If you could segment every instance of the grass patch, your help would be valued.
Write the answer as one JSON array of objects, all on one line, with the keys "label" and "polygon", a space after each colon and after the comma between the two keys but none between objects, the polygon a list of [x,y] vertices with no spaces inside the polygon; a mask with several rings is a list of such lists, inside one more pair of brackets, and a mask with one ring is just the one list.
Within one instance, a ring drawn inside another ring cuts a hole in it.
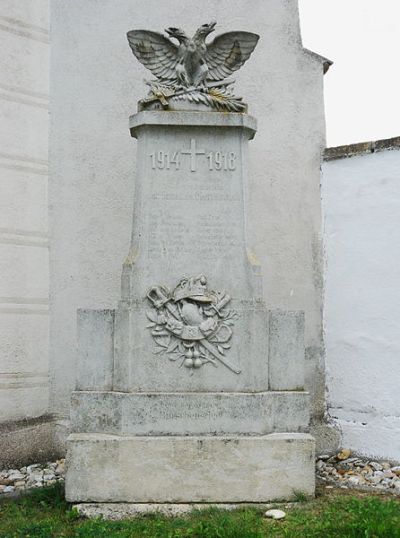
[{"label": "grass patch", "polygon": [[171,518],[155,515],[147,515],[136,519],[114,522],[109,521],[80,519],[65,501],[62,487],[58,484],[48,488],[39,489],[17,500],[5,500],[0,502],[0,538],[48,538],[63,537],[86,538],[261,538],[269,537],[320,538],[400,538],[400,499],[351,492],[343,494],[343,490],[332,491],[302,505],[288,510],[285,520],[276,521],[263,519],[263,512],[254,508],[239,509],[231,512],[214,509],[193,512],[190,516]]}]

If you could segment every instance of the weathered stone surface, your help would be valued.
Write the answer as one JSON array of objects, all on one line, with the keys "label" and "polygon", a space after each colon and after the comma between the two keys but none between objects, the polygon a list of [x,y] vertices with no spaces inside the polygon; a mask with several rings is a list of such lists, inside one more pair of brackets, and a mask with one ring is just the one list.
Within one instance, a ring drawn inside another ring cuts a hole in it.
[{"label": "weathered stone surface", "polygon": [[124,267],[122,295],[124,300],[137,300],[152,286],[164,284],[170,287],[182,276],[206,274],[213,289],[225,289],[234,299],[261,298],[260,275],[255,274],[246,250],[245,207],[245,194],[247,190],[248,140],[254,136],[256,124],[255,119],[243,114],[206,112],[167,112],[145,111],[130,118],[131,133],[138,137],[137,148],[139,166],[136,172],[136,178],[131,248]]},{"label": "weathered stone surface", "polygon": [[113,377],[114,345],[114,310],[97,310],[79,309],[77,322],[78,324],[78,355],[76,388],[79,390],[111,390]]},{"label": "weathered stone surface", "polygon": [[269,318],[269,388],[272,390],[302,390],[304,386],[304,312],[271,311]]},{"label": "weathered stone surface", "polygon": [[114,390],[125,391],[173,392],[178,391],[262,391],[268,390],[268,315],[263,302],[239,300],[232,299],[230,307],[238,312],[239,319],[234,323],[231,347],[224,357],[241,370],[240,374],[236,374],[218,361],[216,365],[208,364],[193,372],[182,366],[182,359],[174,362],[164,355],[154,354],[154,341],[147,327],[149,323],[146,313],[150,308],[145,300],[127,307],[121,305],[116,314],[116,342],[114,368]]},{"label": "weathered stone surface", "polygon": [[253,138],[257,129],[257,122],[254,117],[246,114],[230,114],[214,112],[210,113],[184,112],[168,112],[166,115],[164,111],[150,112],[143,111],[130,117],[130,125],[131,135],[136,138],[138,137],[139,129],[145,126],[168,126],[173,127],[185,125],[208,128],[216,127],[229,128],[243,128],[247,133],[249,139]]},{"label": "weathered stone surface", "polygon": [[73,432],[146,435],[179,435],[214,434],[266,434],[275,431],[286,432],[307,431],[309,416],[309,395],[304,392],[220,393],[141,393],[103,392],[80,392],[73,392],[71,404],[71,427]]},{"label": "weathered stone surface", "polygon": [[[254,503],[245,504],[209,503],[148,503],[83,503],[74,505],[74,507],[81,516],[88,518],[96,518],[100,517],[106,520],[118,520],[129,519],[142,516],[148,514],[160,514],[173,517],[184,515],[196,510],[202,510],[214,507],[223,510],[233,510],[247,506],[255,507]],[[257,503],[256,506],[260,508],[264,508],[264,504]]]},{"label": "weathered stone surface", "polygon": [[238,502],[263,502],[274,499],[293,499],[295,490],[314,495],[314,440],[309,434],[273,434],[264,436],[168,437],[119,436],[99,434],[72,434],[69,439],[69,451],[67,459],[66,497],[69,502],[160,502],[164,503],[207,502],[233,503]]}]

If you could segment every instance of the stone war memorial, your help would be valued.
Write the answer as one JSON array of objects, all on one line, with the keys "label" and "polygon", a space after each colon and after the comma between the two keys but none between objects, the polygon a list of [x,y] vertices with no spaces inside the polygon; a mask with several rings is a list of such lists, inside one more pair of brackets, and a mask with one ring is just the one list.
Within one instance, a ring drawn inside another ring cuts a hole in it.
[{"label": "stone war memorial", "polygon": [[247,205],[249,165],[248,147],[257,132],[257,120],[248,113],[248,105],[234,93],[232,76],[250,57],[260,37],[248,31],[229,31],[209,40],[216,22],[200,25],[192,37],[177,27],[166,28],[167,36],[155,31],[133,30],[126,35],[134,56],[156,77],[147,82],[149,93],[138,103],[138,112],[130,117],[130,135],[135,139],[137,162],[134,179],[134,205],[130,248],[122,267],[121,300],[115,310],[79,309],[78,314],[78,358],[76,390],[72,393],[70,434],[68,440],[66,487],[67,500],[76,503],[183,504],[198,503],[260,503],[276,499],[292,499],[297,492],[314,495],[314,438],[309,434],[310,410],[309,394],[304,389],[304,312],[270,309],[263,299],[261,270],[255,254],[249,250]]}]

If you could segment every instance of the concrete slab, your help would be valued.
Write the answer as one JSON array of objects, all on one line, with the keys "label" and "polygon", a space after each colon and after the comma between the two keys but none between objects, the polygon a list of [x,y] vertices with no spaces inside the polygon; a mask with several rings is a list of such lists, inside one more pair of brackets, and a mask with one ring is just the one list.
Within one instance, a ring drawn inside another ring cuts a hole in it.
[{"label": "concrete slab", "polygon": [[122,503],[81,503],[73,506],[82,517],[91,518],[96,518],[100,517],[106,520],[115,520],[130,519],[149,514],[158,514],[171,517],[175,517],[185,515],[195,510],[202,510],[210,508],[216,508],[220,510],[233,510],[246,507],[256,507],[263,510],[267,509],[269,505],[264,503],[238,503],[234,504],[220,503]]}]

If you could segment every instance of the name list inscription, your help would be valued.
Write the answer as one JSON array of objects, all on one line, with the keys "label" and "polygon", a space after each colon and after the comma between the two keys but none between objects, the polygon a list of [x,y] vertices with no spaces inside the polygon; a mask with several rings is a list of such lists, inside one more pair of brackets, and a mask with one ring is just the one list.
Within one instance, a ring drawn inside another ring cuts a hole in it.
[{"label": "name list inscription", "polygon": [[[188,163],[191,172],[197,172],[197,158],[202,155],[207,161],[209,171],[232,171],[236,170],[236,152],[231,151],[227,152],[221,151],[216,151],[206,152],[205,150],[196,148],[196,140],[192,138],[190,144],[190,148],[186,150],[176,151],[166,151],[160,150],[149,154],[151,161],[152,169],[179,170]],[[188,156],[189,158],[182,158],[182,156]]]},{"label": "name list inscription", "polygon": [[206,258],[219,258],[228,255],[241,245],[242,238],[237,221],[231,213],[216,215],[202,212],[193,216],[190,221],[183,216],[164,209],[151,212],[148,237],[148,256],[151,261],[158,259],[164,254],[168,253],[171,257],[179,259],[181,255],[196,255],[199,259]]}]

